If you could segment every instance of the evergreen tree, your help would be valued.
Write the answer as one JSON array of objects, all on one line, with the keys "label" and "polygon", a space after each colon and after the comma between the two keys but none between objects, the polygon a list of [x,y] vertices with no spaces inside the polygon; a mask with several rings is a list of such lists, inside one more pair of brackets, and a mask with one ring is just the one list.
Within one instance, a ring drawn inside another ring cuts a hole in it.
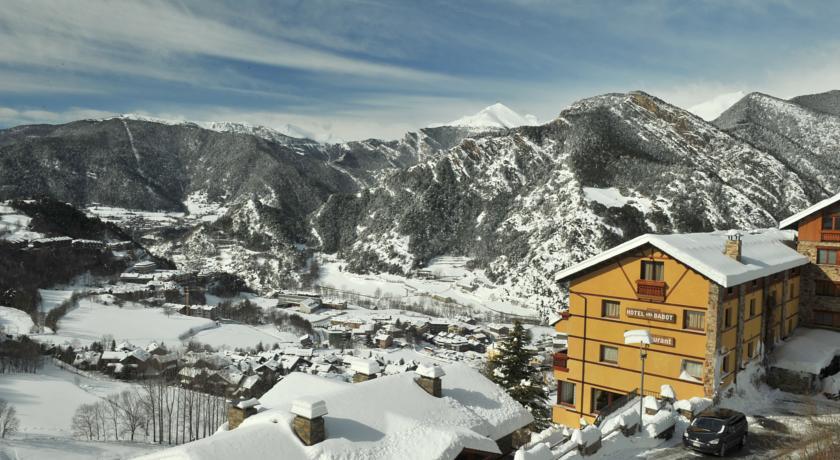
[{"label": "evergreen tree", "polygon": [[520,322],[516,321],[512,330],[509,335],[497,343],[498,354],[489,359],[487,365],[487,375],[495,383],[505,389],[512,398],[527,408],[535,418],[534,426],[535,430],[542,430],[550,424],[546,390],[542,385],[543,379],[542,372],[530,363],[536,352],[528,348],[529,342],[529,335]]}]

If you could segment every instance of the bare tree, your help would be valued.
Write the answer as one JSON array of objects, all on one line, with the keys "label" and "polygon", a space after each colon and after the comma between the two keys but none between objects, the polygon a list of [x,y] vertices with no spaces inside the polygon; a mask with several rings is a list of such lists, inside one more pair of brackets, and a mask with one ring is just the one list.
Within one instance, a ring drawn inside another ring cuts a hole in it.
[{"label": "bare tree", "polygon": [[124,432],[129,434],[129,440],[134,441],[137,430],[141,428],[146,422],[144,406],[141,396],[138,391],[133,392],[125,389],[119,396],[119,406],[122,412],[122,423]]},{"label": "bare tree", "polygon": [[106,397],[105,402],[106,407],[102,409],[104,414],[105,413],[112,423],[114,435],[114,439],[118,441],[119,439],[119,427],[122,414],[122,410],[119,405],[119,394],[113,394]]},{"label": "bare tree", "polygon": [[98,425],[93,405],[87,404],[83,404],[77,408],[72,420],[72,428],[74,436],[81,437],[85,437],[89,440],[93,440],[95,435],[98,439]]},{"label": "bare tree", "polygon": [[18,431],[20,425],[20,421],[16,414],[16,408],[3,400],[0,400],[0,438],[4,438],[8,435],[13,434]]}]

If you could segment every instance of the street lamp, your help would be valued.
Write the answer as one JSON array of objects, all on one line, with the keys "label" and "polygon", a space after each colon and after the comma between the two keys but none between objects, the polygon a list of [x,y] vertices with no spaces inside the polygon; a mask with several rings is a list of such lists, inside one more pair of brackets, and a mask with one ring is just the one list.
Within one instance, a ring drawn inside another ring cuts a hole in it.
[{"label": "street lamp", "polygon": [[641,364],[641,381],[639,389],[639,395],[640,399],[639,406],[639,419],[638,432],[641,432],[642,428],[643,405],[644,399],[644,383],[645,361],[647,354],[645,347],[651,343],[650,333],[646,330],[629,330],[624,333],[624,340],[625,344],[639,344]]}]

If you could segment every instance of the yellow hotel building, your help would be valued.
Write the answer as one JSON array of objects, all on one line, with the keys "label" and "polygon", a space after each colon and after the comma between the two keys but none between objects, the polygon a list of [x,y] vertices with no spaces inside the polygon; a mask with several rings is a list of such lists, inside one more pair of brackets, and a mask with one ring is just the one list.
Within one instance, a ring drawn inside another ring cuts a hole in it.
[{"label": "yellow hotel building", "polygon": [[643,395],[657,395],[663,384],[671,385],[679,400],[694,397],[715,397],[723,387],[737,381],[738,373],[746,363],[767,352],[798,325],[800,281],[799,270],[809,260],[791,247],[792,232],[770,230],[742,235],[736,232],[727,232],[640,236],[558,273],[555,280],[569,285],[569,308],[555,325],[557,332],[568,335],[567,348],[554,355],[554,374],[558,383],[558,398],[553,410],[553,422],[576,428],[582,419],[591,424],[639,392],[641,363],[638,345],[624,345],[624,331],[636,329],[647,329],[653,338],[646,359]]}]

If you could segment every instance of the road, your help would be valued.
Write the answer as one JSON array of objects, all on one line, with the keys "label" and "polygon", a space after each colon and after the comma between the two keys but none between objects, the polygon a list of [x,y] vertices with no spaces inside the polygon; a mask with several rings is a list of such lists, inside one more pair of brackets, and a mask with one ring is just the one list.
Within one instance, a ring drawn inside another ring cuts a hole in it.
[{"label": "road", "polygon": [[[787,395],[787,398],[779,400],[773,407],[762,410],[766,415],[748,415],[749,425],[748,442],[743,449],[733,451],[727,454],[727,458],[750,459],[773,459],[788,458],[790,454],[789,449],[802,439],[802,425],[813,423],[812,415],[816,412],[824,414],[840,414],[840,403],[821,399],[813,399],[806,396]],[[653,460],[675,460],[689,458],[712,458],[706,455],[683,448],[681,444],[651,451],[646,458]],[[800,430],[791,429],[798,425]],[[837,423],[836,419],[827,423]]]}]

